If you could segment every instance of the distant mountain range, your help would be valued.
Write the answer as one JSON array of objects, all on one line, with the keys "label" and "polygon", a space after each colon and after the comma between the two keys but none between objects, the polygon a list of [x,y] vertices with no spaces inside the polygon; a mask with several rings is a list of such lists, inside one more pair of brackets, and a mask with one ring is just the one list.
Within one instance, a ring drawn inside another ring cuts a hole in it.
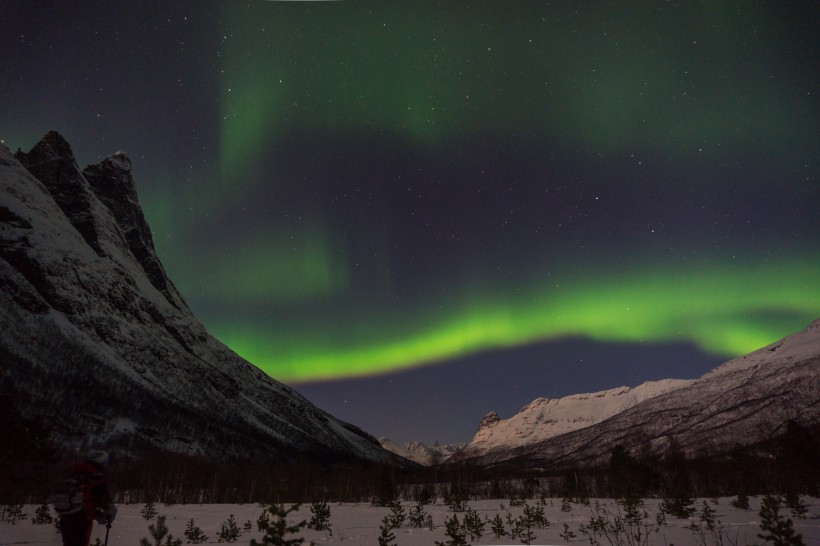
[{"label": "distant mountain range", "polygon": [[783,435],[790,420],[816,431],[820,425],[820,320],[816,320],[805,329],[759,350],[724,363],[696,380],[668,380],[645,383],[634,388],[623,387],[596,393],[575,395],[555,400],[538,398],[510,418],[502,420],[493,411],[483,418],[472,441],[449,458],[446,463],[468,462],[481,466],[504,465],[514,462],[518,468],[549,468],[599,464],[606,461],[613,447],[619,444],[631,451],[648,448],[661,456],[673,447],[690,456],[714,455],[726,452],[736,446],[754,446]]},{"label": "distant mountain range", "polygon": [[388,438],[380,437],[378,442],[386,449],[400,456],[415,462],[424,466],[430,466],[442,463],[466,444],[453,444],[428,446],[422,443],[417,441],[399,444]]},{"label": "distant mountain range", "polygon": [[55,439],[68,448],[105,445],[128,452],[148,448],[200,455],[217,459],[289,457],[301,455],[333,460],[360,459],[403,465],[412,464],[383,449],[375,438],[319,409],[290,388],[274,380],[214,339],[194,316],[167,275],[155,251],[150,230],[139,205],[129,157],[121,151],[81,171],[66,139],[51,131],[27,153],[0,148],[0,390],[13,397],[23,415],[45,417]]}]

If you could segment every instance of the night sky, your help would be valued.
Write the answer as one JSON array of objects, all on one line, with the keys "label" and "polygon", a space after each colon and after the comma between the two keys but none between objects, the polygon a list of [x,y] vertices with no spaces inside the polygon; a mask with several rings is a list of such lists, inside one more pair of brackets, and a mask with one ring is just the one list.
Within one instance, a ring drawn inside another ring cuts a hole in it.
[{"label": "night sky", "polygon": [[8,147],[28,150],[51,128],[71,141],[81,167],[123,149],[133,161],[138,190],[162,263],[192,308],[214,335],[256,365],[342,419],[399,441],[468,441],[482,416],[493,409],[505,418],[538,396],[557,397],[669,377],[693,378],[732,356],[748,352],[802,328],[820,315],[820,136],[819,5],[815,2],[295,2],[247,1],[133,2],[4,0],[0,7],[0,136]]}]

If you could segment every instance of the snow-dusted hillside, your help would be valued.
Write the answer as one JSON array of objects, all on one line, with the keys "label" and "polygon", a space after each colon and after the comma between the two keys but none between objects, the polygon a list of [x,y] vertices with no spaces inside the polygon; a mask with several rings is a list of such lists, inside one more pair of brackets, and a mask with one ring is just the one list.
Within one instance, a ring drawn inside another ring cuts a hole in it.
[{"label": "snow-dusted hillside", "polygon": [[472,461],[478,464],[494,464],[514,458],[520,463],[527,460],[531,466],[559,466],[573,464],[599,463],[605,461],[613,446],[620,444],[632,450],[647,446],[654,452],[662,454],[675,444],[689,455],[724,452],[735,446],[755,445],[784,433],[789,420],[806,427],[820,426],[820,320],[816,320],[804,330],[754,352],[725,363],[694,381],[673,388],[629,407],[596,424],[538,441],[514,445],[497,444],[495,449],[472,457]]},{"label": "snow-dusted hillside", "polygon": [[669,379],[660,381],[646,382],[634,388],[622,387],[593,393],[572,395],[558,399],[537,398],[509,419],[501,419],[495,412],[491,412],[482,419],[476,434],[469,444],[453,456],[449,462],[478,457],[495,451],[513,449],[535,443],[598,423],[639,403],[674,389],[691,384],[690,380]]},{"label": "snow-dusted hillside", "polygon": [[222,457],[313,455],[402,462],[380,446],[375,438],[313,406],[296,392],[264,374],[212,337],[193,315],[162,268],[139,204],[128,157],[120,152],[81,172],[67,141],[52,131],[28,153],[11,154],[0,146],[0,385],[11,392],[27,415],[44,414],[58,439],[68,446],[106,444],[128,450],[152,445],[173,451]]},{"label": "snow-dusted hillside", "polygon": [[442,463],[465,445],[463,444],[453,444],[428,446],[420,442],[411,442],[399,444],[388,438],[380,437],[379,442],[384,448],[400,456],[425,466],[429,466]]}]

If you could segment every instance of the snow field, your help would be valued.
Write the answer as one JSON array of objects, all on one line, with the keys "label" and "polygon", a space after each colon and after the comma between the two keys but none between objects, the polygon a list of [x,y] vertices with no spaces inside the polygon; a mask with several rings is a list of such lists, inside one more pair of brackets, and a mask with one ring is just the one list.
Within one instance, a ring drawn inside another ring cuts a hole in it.
[{"label": "snow field", "polygon": [[[256,529],[256,521],[263,509],[257,504],[164,505],[156,504],[157,513],[167,516],[166,523],[172,535],[185,543],[184,531],[191,518],[208,538],[205,544],[217,544],[220,527],[232,514],[241,530],[248,520],[252,525],[252,532],[243,533],[235,545],[247,545],[252,538],[261,540],[261,534]],[[304,543],[377,546],[382,519],[391,513],[389,508],[358,504],[330,504],[332,533],[303,529]],[[534,530],[535,539],[532,544],[544,545],[589,544],[589,540],[579,530],[579,525],[588,523],[592,514],[590,507],[572,503],[570,512],[561,511],[561,499],[547,499],[544,509],[551,526]],[[716,511],[716,519],[726,525],[728,538],[739,546],[765,543],[758,538],[760,497],[750,499],[751,511],[743,511],[731,507],[731,498],[720,498],[717,505],[706,499]],[[5,522],[0,523],[0,546],[23,545],[61,545],[61,540],[53,525],[32,525],[31,520],[36,506],[25,506],[28,518],[13,525]],[[119,512],[110,532],[108,546],[138,546],[141,538],[151,538],[147,527],[157,520],[146,521],[140,514],[144,504],[118,505]],[[396,546],[433,546],[435,541],[446,541],[444,521],[453,514],[445,504],[434,504],[423,507],[432,516],[435,528],[431,530],[405,527],[393,530]],[[667,516],[667,524],[651,535],[649,545],[697,545],[693,532],[686,528],[691,522]],[[820,545],[820,499],[802,497],[809,513],[805,519],[792,518],[797,532],[802,534],[805,545]],[[497,513],[505,519],[508,511],[514,518],[522,514],[522,507],[509,508],[507,500],[469,501],[468,507],[478,512],[482,519],[493,519]],[[471,543],[475,545],[499,545],[520,544],[520,540],[511,540],[509,536],[496,540],[487,524],[484,535]],[[654,524],[660,500],[647,498],[644,505],[648,515],[645,523]],[[310,505],[304,504],[297,515],[291,514],[289,523],[311,519]],[[95,523],[91,540],[105,542],[105,528]],[[564,522],[576,536],[568,543],[560,535],[565,531]],[[616,508],[614,501],[604,498],[600,504],[613,512]],[[781,506],[781,516],[791,517],[787,508]],[[408,513],[413,504],[406,502],[402,505]],[[704,499],[698,499],[695,504],[699,509]],[[600,537],[601,545],[609,544],[605,538]],[[535,501],[530,499],[529,505],[534,507]],[[464,513],[457,513],[460,521]]]}]

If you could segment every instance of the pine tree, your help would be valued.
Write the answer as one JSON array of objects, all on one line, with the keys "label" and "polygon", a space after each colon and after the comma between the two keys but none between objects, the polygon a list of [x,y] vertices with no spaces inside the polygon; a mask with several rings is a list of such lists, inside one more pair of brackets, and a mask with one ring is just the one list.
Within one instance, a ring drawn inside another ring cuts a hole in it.
[{"label": "pine tree", "polygon": [[536,537],[533,532],[533,521],[525,515],[521,515],[515,520],[513,529],[511,532],[513,538],[519,538],[523,544],[531,544]]},{"label": "pine tree", "polygon": [[569,525],[565,522],[563,524],[564,529],[564,533],[559,533],[559,535],[564,541],[569,542],[576,538],[576,534],[569,529]]},{"label": "pine tree", "polygon": [[496,539],[500,539],[502,536],[506,536],[507,532],[504,526],[504,522],[499,513],[495,517],[491,522],[491,529]]},{"label": "pine tree", "polygon": [[267,509],[264,509],[260,515],[257,519],[256,524],[258,532],[266,532],[270,525],[269,515]]},{"label": "pine tree", "polygon": [[737,494],[736,498],[731,501],[732,506],[738,509],[745,510],[750,510],[749,499],[748,494],[741,492]]},{"label": "pine tree", "polygon": [[445,520],[445,533],[449,540],[442,542],[436,541],[435,546],[468,546],[468,543],[466,539],[466,534],[459,521],[457,515],[453,514],[451,518]]},{"label": "pine tree", "polygon": [[784,500],[786,505],[791,511],[792,516],[798,519],[805,519],[808,511],[805,505],[798,494],[794,493],[786,493]]},{"label": "pine tree", "polygon": [[395,499],[389,506],[391,510],[391,515],[387,517],[389,517],[392,528],[399,528],[403,526],[406,519],[406,514],[399,500]]},{"label": "pine tree", "polygon": [[480,539],[484,532],[485,523],[481,519],[477,512],[473,509],[469,509],[465,512],[463,526],[465,530],[470,536],[470,540]]},{"label": "pine tree", "polygon": [[222,543],[223,542],[231,543],[236,542],[241,535],[241,532],[237,525],[236,521],[233,514],[231,514],[228,519],[222,523],[218,536],[218,542]]},{"label": "pine tree", "polygon": [[52,524],[54,520],[53,516],[51,514],[49,505],[44,503],[36,510],[34,518],[32,520],[32,524]]},{"label": "pine tree", "polygon": [[412,508],[409,513],[409,525],[412,527],[419,528],[427,526],[427,518],[430,517],[423,508],[422,502],[420,502]]},{"label": "pine tree", "polygon": [[802,540],[802,535],[796,533],[791,519],[782,519],[779,512],[780,508],[780,500],[776,497],[766,495],[763,499],[760,510],[759,515],[761,519],[760,527],[762,532],[756,536],[768,542],[772,542],[776,546],[805,546]]},{"label": "pine tree", "polygon": [[452,483],[444,498],[445,502],[452,511],[457,512],[461,512],[465,510],[467,506],[466,502],[467,500],[467,493],[461,485],[457,483]]},{"label": "pine tree", "polygon": [[726,530],[727,526],[720,521],[716,519],[716,511],[705,501],[703,501],[699,521],[692,521],[688,528],[692,531],[694,540],[699,544],[704,546],[708,544],[722,545],[727,542],[731,542],[728,538]]},{"label": "pine tree", "polygon": [[378,546],[395,546],[394,539],[395,541],[395,536],[392,532],[393,527],[390,519],[387,515],[382,519],[382,523],[380,526],[380,535],[378,539]]},{"label": "pine tree", "polygon": [[11,503],[6,505],[3,507],[4,517],[5,520],[13,525],[15,525],[17,521],[21,521],[27,519],[27,514],[23,510],[25,505],[21,504],[15,504]]},{"label": "pine tree", "polygon": [[[634,496],[628,496],[617,500],[617,502],[624,510],[623,518],[626,523],[635,527],[640,527],[644,518],[648,516],[644,508],[644,503],[642,499]],[[694,506],[692,512],[694,514]]]},{"label": "pine tree", "polygon": [[186,538],[186,543],[196,544],[200,544],[206,541],[209,538],[203,533],[202,529],[197,526],[193,518],[188,521],[188,523],[184,534]]},{"label": "pine tree", "polygon": [[[264,521],[260,527],[260,530],[265,532],[260,543],[253,539],[250,542],[250,546],[298,546],[304,543],[304,538],[300,537],[288,538],[288,535],[292,535],[300,532],[308,523],[304,520],[294,525],[288,525],[287,520],[288,513],[297,512],[299,508],[298,504],[291,505],[290,509],[285,509],[284,504],[271,504],[266,509],[266,513],[257,520],[257,525]],[[274,516],[275,520],[271,521],[270,516]]]},{"label": "pine tree", "polygon": [[307,524],[307,528],[319,531],[326,530],[332,535],[331,524],[330,520],[331,514],[330,508],[326,501],[312,503],[310,508],[312,516],[310,520]]},{"label": "pine tree", "polygon": [[140,512],[141,516],[146,520],[151,520],[155,518],[158,514],[154,503],[154,501],[147,502]]},{"label": "pine tree", "polygon": [[700,516],[700,520],[710,531],[715,529],[715,517],[716,511],[708,505],[707,501],[703,501],[702,506],[702,510]]},{"label": "pine tree", "polygon": [[550,526],[550,521],[546,518],[543,505],[537,503],[535,507],[531,507],[528,503],[524,504],[523,516],[530,522],[532,527],[545,528]]},{"label": "pine tree", "polygon": [[686,519],[690,517],[697,511],[694,505],[694,501],[682,487],[673,492],[668,491],[661,504],[661,509],[666,513],[681,519]]},{"label": "pine tree", "polygon": [[[143,538],[139,541],[141,546],[181,546],[181,539],[173,539],[173,535],[169,534],[169,529],[166,524],[166,516],[162,515],[157,515],[156,524],[149,525],[149,533],[154,540],[154,542],[152,542],[146,538]],[[163,543],[163,538],[166,541]]]}]

